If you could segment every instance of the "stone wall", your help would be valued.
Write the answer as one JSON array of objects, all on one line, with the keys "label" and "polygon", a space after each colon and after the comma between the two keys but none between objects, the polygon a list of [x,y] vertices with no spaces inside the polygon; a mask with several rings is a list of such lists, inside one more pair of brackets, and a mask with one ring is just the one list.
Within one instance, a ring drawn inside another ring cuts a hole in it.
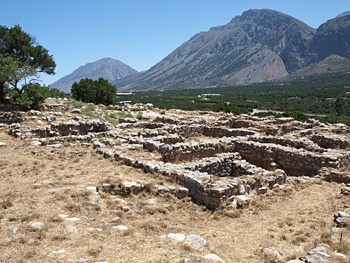
[{"label": "stone wall", "polygon": [[250,141],[236,141],[234,150],[241,154],[241,156],[249,162],[265,169],[272,170],[271,164],[273,163],[277,164],[277,167],[284,170],[289,176],[299,176],[304,175],[315,176],[322,167],[330,167],[341,170],[349,168],[350,162],[350,152],[342,152],[329,150],[323,153],[312,152],[304,149],[297,149],[276,144],[268,143],[262,143]]}]

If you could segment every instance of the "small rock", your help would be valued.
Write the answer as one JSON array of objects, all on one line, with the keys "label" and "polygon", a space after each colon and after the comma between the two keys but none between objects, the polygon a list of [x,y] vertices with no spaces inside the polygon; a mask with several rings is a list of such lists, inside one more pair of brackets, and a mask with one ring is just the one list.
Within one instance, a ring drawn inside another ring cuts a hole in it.
[{"label": "small rock", "polygon": [[178,234],[171,233],[167,235],[169,239],[170,238],[178,241],[184,241],[186,237],[184,234],[176,233]]},{"label": "small rock", "polygon": [[6,147],[7,144],[4,142],[0,142],[0,147]]},{"label": "small rock", "polygon": [[13,234],[17,234],[16,233],[18,229],[18,226],[13,225],[9,227],[9,229]]},{"label": "small rock", "polygon": [[277,250],[275,247],[269,247],[267,248],[266,248],[263,250],[265,254],[271,256],[269,257],[273,257],[276,261],[277,260],[281,261],[282,260],[282,256],[281,255]]},{"label": "small rock", "polygon": [[157,192],[159,193],[157,194],[162,194],[171,193],[170,189],[168,187],[164,186],[159,186]]},{"label": "small rock", "polygon": [[250,203],[250,198],[248,196],[242,195],[237,195],[235,198],[236,204],[237,202],[237,207],[240,208],[248,208]]},{"label": "small rock", "polygon": [[74,109],[72,109],[71,112],[72,113],[80,114],[81,112],[81,110],[76,108]]},{"label": "small rock", "polygon": [[191,243],[190,244],[194,249],[199,250],[203,248],[207,245],[207,241],[203,239],[203,238],[198,235],[188,235],[185,240],[185,242]]},{"label": "small rock", "polygon": [[337,258],[346,259],[346,255],[345,255],[341,253],[335,253],[335,255]]},{"label": "small rock", "polygon": [[88,190],[95,193],[96,191],[97,193],[97,187],[93,186],[89,186],[88,188],[87,186],[87,190]]},{"label": "small rock", "polygon": [[119,226],[114,226],[113,228],[118,230],[121,231],[125,231],[129,229],[125,226],[123,225],[117,225]]},{"label": "small rock", "polygon": [[258,189],[258,194],[263,194],[268,193],[266,192],[270,189],[266,187],[262,187]]},{"label": "small rock", "polygon": [[189,190],[188,189],[184,187],[179,187],[181,188],[176,189],[174,195],[175,193],[175,195],[178,199],[182,199],[187,197],[188,195]]},{"label": "small rock", "polygon": [[31,145],[34,146],[40,146],[43,144],[40,142],[41,141],[35,140],[31,142]]},{"label": "small rock", "polygon": [[43,228],[44,227],[44,223],[40,222],[35,222],[30,225],[33,229],[39,230]]},{"label": "small rock", "polygon": [[209,261],[224,263],[224,262],[220,257],[215,254],[206,254],[203,258],[206,260],[211,260]]},{"label": "small rock", "polygon": [[69,215],[65,214],[59,214],[58,216],[64,219],[69,217]]}]

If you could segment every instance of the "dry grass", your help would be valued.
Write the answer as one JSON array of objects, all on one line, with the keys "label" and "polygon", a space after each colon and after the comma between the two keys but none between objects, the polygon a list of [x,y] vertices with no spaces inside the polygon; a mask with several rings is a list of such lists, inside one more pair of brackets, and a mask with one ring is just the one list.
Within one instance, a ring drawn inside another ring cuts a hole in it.
[{"label": "dry grass", "polygon": [[[209,253],[216,253],[226,262],[272,262],[261,252],[263,248],[273,246],[282,254],[283,262],[304,255],[305,251],[313,247],[317,238],[331,245],[331,249],[344,253],[350,258],[349,239],[349,229],[342,229],[343,243],[333,241],[330,234],[332,226],[333,213],[350,203],[348,197],[340,196],[340,186],[333,183],[312,184],[301,187],[290,187],[258,197],[253,201],[250,209],[233,211],[226,206],[214,213],[193,203],[188,199],[179,200],[170,195],[155,196],[154,185],[167,182],[163,176],[152,174],[147,174],[114,161],[104,159],[89,148],[85,148],[73,143],[67,143],[64,147],[52,149],[45,147],[34,148],[25,142],[8,136],[4,131],[0,131],[0,140],[8,144],[0,150],[0,262],[66,262],[70,259],[84,258],[91,262],[186,262],[204,262],[202,256]],[[143,181],[148,190],[138,195],[112,199],[105,193],[101,193],[101,200],[95,203],[91,198],[91,192],[85,188],[89,186],[98,186],[105,182],[117,183],[123,180]],[[169,233],[198,234],[208,241],[208,246],[202,251],[194,250],[186,244],[160,237]],[[40,230],[31,229],[30,224],[38,221],[42,222],[46,225]],[[70,222],[59,216],[64,214],[81,219],[76,222]],[[129,230],[121,231],[114,227],[124,224]]]}]

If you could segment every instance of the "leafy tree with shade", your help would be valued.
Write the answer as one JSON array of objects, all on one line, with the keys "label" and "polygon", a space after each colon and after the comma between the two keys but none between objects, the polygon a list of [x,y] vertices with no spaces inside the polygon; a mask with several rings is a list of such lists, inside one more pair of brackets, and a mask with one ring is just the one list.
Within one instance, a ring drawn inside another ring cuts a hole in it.
[{"label": "leafy tree with shade", "polygon": [[110,84],[107,80],[103,78],[99,78],[98,80],[94,80],[87,78],[81,80],[78,82],[74,82],[72,86],[71,93],[73,98],[81,101],[87,103],[102,104],[106,105],[113,104],[115,100],[116,96],[117,89],[114,85]]},{"label": "leafy tree with shade", "polygon": [[[12,29],[5,26],[0,26],[0,101],[3,100],[6,93],[14,100],[18,102],[23,101],[22,97],[28,88],[32,91],[32,87],[37,88],[41,85],[34,85],[38,78],[39,73],[47,73],[53,76],[56,65],[52,57],[45,48],[37,43],[34,37],[23,31],[19,25],[15,25]],[[29,94],[27,94],[27,99],[31,98]],[[42,91],[45,89],[38,89]]]}]

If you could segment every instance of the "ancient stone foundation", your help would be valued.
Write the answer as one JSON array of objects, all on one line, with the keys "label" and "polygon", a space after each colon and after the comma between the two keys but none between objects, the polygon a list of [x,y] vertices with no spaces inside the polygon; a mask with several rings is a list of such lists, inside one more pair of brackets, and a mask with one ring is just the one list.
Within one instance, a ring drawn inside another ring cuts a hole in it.
[{"label": "ancient stone foundation", "polygon": [[[298,122],[291,118],[257,118],[246,115],[236,116],[210,112],[161,111],[149,105],[141,105],[109,106],[107,112],[116,114],[120,111],[142,112],[142,118],[119,119],[119,124],[115,125],[82,115],[81,110],[66,103],[57,103],[53,104],[43,104],[42,111],[33,111],[25,113],[5,113],[0,117],[0,121],[8,124],[9,134],[30,141],[36,145],[58,145],[67,141],[90,145],[106,158],[110,158],[136,169],[141,169],[147,173],[158,173],[171,178],[182,187],[188,189],[187,193],[195,202],[203,204],[212,209],[219,207],[223,200],[231,199],[244,200],[245,205],[250,203],[242,197],[249,198],[257,194],[263,194],[271,189],[283,187],[289,176],[297,177],[306,176],[310,177],[322,176],[330,180],[340,181],[345,178],[349,178],[350,156],[350,127],[340,124],[326,124],[310,119],[307,123]],[[120,194],[129,191],[125,187],[111,189]]]}]

